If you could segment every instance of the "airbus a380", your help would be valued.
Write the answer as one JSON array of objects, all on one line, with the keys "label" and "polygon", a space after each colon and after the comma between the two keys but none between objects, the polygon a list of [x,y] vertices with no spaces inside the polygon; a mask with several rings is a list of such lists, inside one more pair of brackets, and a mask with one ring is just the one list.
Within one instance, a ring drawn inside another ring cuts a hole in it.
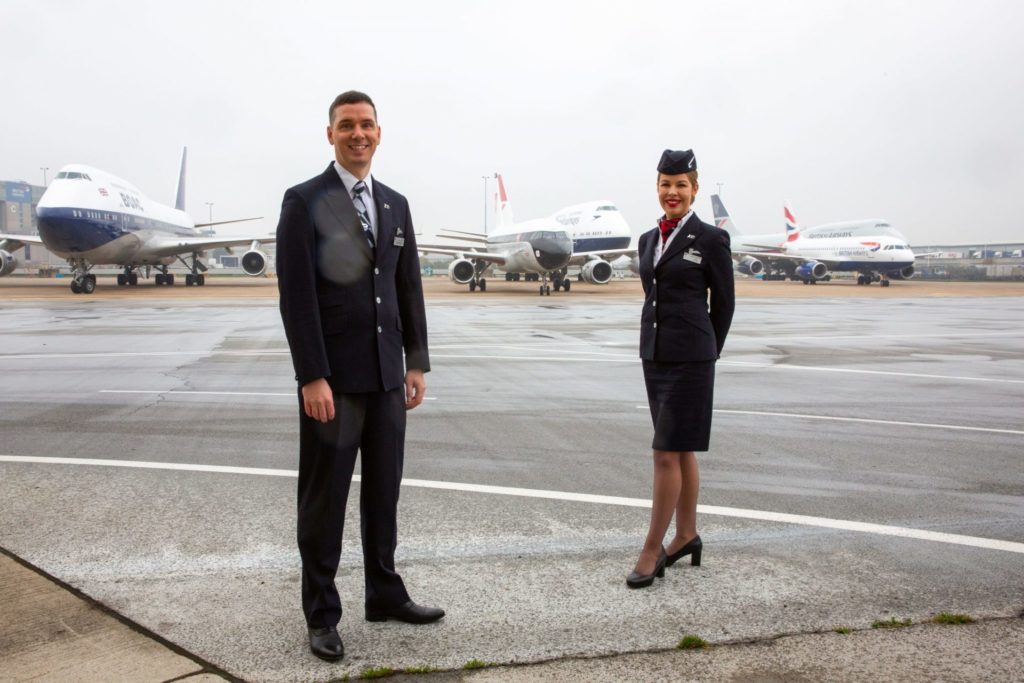
[{"label": "airbus a380", "polygon": [[63,167],[41,197],[37,209],[39,236],[0,234],[0,276],[8,275],[20,265],[14,254],[25,245],[42,245],[55,254],[67,260],[72,270],[71,292],[90,294],[96,290],[96,277],[89,272],[95,265],[116,265],[124,268],[117,279],[118,285],[137,285],[139,268],[148,276],[151,268],[159,271],[155,279],[156,285],[174,285],[175,276],[167,271],[170,264],[180,260],[190,270],[185,279],[186,286],[204,285],[206,267],[200,260],[201,253],[210,249],[249,246],[241,261],[243,270],[253,277],[266,271],[267,257],[260,249],[261,242],[274,242],[274,235],[228,238],[204,236],[198,228],[237,222],[233,220],[197,225],[184,210],[187,148],[182,154],[174,209],[151,200],[130,183],[94,167],[76,164]]},{"label": "airbus a380", "polygon": [[711,195],[716,226],[728,231],[732,237],[732,251],[738,272],[755,276],[763,274],[765,279],[791,279],[810,284],[829,279],[831,271],[858,271],[858,284],[867,285],[879,280],[884,288],[889,286],[889,278],[901,280],[913,277],[915,257],[905,238],[884,219],[870,219],[828,224],[801,230],[787,204],[784,208],[786,231],[759,235],[744,235],[738,232],[719,195]]},{"label": "airbus a380", "polygon": [[495,207],[496,229],[489,234],[454,231],[443,232],[439,237],[460,240],[471,244],[460,246],[419,244],[419,251],[454,256],[448,268],[450,280],[468,286],[471,291],[486,291],[486,272],[494,266],[501,266],[507,281],[539,281],[539,295],[550,295],[551,289],[570,291],[572,285],[566,276],[569,265],[580,265],[580,280],[596,284],[606,284],[612,277],[613,268],[608,259],[636,252],[630,248],[632,233],[624,218],[612,202],[602,200],[567,207],[546,218],[514,224],[511,205],[500,174],[496,174],[499,189]]}]

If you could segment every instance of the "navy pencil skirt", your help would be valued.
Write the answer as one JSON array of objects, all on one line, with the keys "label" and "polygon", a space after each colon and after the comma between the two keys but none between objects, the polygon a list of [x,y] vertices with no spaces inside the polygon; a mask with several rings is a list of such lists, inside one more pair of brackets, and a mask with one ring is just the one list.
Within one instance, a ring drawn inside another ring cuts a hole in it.
[{"label": "navy pencil skirt", "polygon": [[689,451],[708,451],[712,419],[715,360],[667,363],[644,360],[643,371],[654,430],[652,448],[656,450],[684,452]]}]

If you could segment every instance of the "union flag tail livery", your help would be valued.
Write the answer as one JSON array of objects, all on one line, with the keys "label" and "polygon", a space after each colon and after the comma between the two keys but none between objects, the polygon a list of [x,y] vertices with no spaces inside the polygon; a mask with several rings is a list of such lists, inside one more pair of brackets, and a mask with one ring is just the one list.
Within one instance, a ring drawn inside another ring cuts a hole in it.
[{"label": "union flag tail livery", "polygon": [[798,239],[800,235],[800,227],[795,218],[791,208],[788,202],[784,202],[784,214],[786,229],[786,242],[792,242]]},{"label": "union flag tail livery", "polygon": [[512,209],[503,181],[501,174],[495,174],[498,185],[498,192],[495,198],[496,203],[495,208],[494,223],[496,232],[501,232],[507,229],[511,229],[514,224]]}]

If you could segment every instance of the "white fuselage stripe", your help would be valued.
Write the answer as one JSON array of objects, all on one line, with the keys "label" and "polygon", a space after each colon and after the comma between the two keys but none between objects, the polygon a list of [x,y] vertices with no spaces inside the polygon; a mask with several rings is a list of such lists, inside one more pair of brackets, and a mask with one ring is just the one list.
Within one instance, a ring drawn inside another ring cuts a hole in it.
[{"label": "white fuselage stripe", "polygon": [[[930,541],[1024,554],[1024,543],[869,523],[820,517],[718,506],[698,505],[698,512],[704,514],[832,529]],[[407,478],[402,481],[402,486],[432,489],[630,507],[649,508],[652,502],[646,499],[486,485],[411,479]],[[0,455],[0,462],[58,465],[78,465],[185,471],[297,478],[297,471],[277,469],[194,464],[77,458]],[[353,480],[358,481],[360,475],[354,475]]]}]

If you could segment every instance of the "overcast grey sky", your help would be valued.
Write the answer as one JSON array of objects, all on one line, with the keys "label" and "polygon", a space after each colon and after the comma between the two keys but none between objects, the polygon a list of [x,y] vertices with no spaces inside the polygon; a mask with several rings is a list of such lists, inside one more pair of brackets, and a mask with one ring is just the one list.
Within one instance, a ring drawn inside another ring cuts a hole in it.
[{"label": "overcast grey sky", "polygon": [[616,202],[638,235],[658,217],[654,167],[663,148],[694,148],[702,176],[697,214],[711,221],[710,195],[719,187],[737,226],[748,233],[782,229],[782,202],[788,199],[802,225],[866,217],[886,217],[915,244],[1024,240],[1020,203],[1024,177],[1024,3],[1009,1],[706,2],[398,1],[328,2],[156,2],[36,0],[2,5],[4,36],[0,46],[6,88],[0,132],[0,178],[42,183],[41,169],[79,161],[121,175],[157,201],[171,203],[181,146],[189,146],[188,211],[202,222],[212,201],[214,220],[260,215],[267,218],[243,229],[272,232],[285,188],[322,171],[333,157],[325,135],[328,104],[338,92],[355,87],[375,98],[383,133],[373,175],[408,196],[418,232],[432,233],[443,227],[479,230],[484,218],[484,174],[503,173],[517,220],[541,217],[569,204],[601,198]]}]

